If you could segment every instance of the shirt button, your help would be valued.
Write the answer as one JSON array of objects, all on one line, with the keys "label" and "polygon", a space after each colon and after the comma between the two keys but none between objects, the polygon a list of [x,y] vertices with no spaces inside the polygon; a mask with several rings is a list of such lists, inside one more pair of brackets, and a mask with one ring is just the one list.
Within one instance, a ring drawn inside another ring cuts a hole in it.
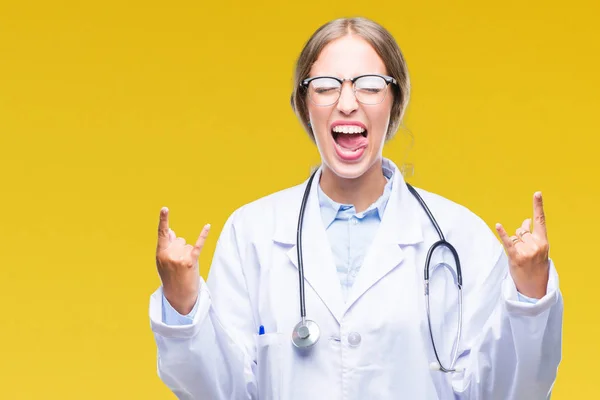
[{"label": "shirt button", "polygon": [[353,218],[352,217],[351,222],[353,225],[357,225],[359,221],[357,220],[359,219]]},{"label": "shirt button", "polygon": [[361,336],[359,333],[355,332],[351,332],[348,336],[348,341],[350,346],[355,347],[359,346],[359,345],[361,341]]}]

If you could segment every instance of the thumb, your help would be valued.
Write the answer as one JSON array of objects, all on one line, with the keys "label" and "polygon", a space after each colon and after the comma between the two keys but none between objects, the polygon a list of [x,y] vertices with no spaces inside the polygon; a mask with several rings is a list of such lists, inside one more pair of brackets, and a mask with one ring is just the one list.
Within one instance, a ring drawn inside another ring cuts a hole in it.
[{"label": "thumb", "polygon": [[210,224],[206,224],[203,228],[194,246],[191,254],[194,259],[198,258],[203,247],[206,239],[208,235],[210,228]]}]

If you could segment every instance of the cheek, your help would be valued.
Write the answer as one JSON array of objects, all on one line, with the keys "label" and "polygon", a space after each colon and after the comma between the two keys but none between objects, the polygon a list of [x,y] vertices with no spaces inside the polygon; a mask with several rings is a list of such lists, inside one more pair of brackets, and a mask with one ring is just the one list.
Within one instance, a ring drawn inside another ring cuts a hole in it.
[{"label": "cheek", "polygon": [[313,133],[317,136],[323,136],[328,134],[327,128],[329,119],[332,111],[328,108],[312,106],[308,106],[309,117],[309,121],[312,125]]},{"label": "cheek", "polygon": [[376,131],[377,135],[385,135],[389,123],[390,117],[391,107],[387,105],[376,109],[373,109],[369,116],[372,126]]},{"label": "cheek", "polygon": [[326,121],[329,116],[330,113],[326,107],[319,107],[315,106],[310,103],[309,102],[308,109],[309,117],[310,119],[315,125],[322,122]]}]

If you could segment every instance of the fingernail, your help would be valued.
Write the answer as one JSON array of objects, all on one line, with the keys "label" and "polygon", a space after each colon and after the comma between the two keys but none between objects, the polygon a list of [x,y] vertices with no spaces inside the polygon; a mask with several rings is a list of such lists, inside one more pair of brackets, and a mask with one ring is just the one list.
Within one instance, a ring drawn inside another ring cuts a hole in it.
[{"label": "fingernail", "polygon": [[166,213],[168,212],[168,208],[166,207],[162,207],[161,210],[162,213]]},{"label": "fingernail", "polygon": [[535,195],[537,199],[541,199],[542,197],[542,193],[540,192],[536,192],[536,193]]},{"label": "fingernail", "polygon": [[210,229],[211,225],[212,224],[206,224],[205,227],[206,229]]}]

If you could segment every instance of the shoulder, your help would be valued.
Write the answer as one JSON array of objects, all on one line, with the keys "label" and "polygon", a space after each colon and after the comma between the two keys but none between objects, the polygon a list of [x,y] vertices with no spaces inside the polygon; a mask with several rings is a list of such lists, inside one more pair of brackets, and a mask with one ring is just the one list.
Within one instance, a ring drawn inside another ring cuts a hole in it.
[{"label": "shoulder", "polygon": [[306,181],[291,187],[277,191],[257,199],[238,208],[231,214],[225,224],[224,230],[229,229],[234,230],[239,239],[243,236],[261,237],[271,239],[275,230],[276,224],[289,223],[294,223],[297,219],[306,183]]},{"label": "shoulder", "polygon": [[[460,258],[463,274],[463,287],[467,292],[481,284],[492,275],[491,281],[498,282],[503,279],[507,271],[507,267],[503,246],[490,226],[479,216],[467,207],[440,195],[432,193],[422,189],[417,189],[438,223],[446,239],[456,250]],[[424,212],[421,224],[431,224]],[[430,240],[437,240],[437,237],[430,238]]]},{"label": "shoulder", "polygon": [[478,215],[465,205],[460,204],[441,195],[426,190],[421,188],[415,188],[429,208],[449,241],[456,240],[460,242],[465,243],[470,247],[475,246],[483,246],[487,251],[496,252],[498,251],[499,242],[490,226]]},{"label": "shoulder", "polygon": [[462,222],[473,223],[477,225],[486,224],[480,217],[467,207],[441,195],[424,189],[413,186],[433,213],[436,219],[444,220],[450,224]]},{"label": "shoulder", "polygon": [[267,221],[275,220],[289,213],[291,209],[299,209],[306,182],[278,191],[257,199],[238,208],[234,213],[237,222],[243,221],[247,223],[258,222],[263,223]]}]

